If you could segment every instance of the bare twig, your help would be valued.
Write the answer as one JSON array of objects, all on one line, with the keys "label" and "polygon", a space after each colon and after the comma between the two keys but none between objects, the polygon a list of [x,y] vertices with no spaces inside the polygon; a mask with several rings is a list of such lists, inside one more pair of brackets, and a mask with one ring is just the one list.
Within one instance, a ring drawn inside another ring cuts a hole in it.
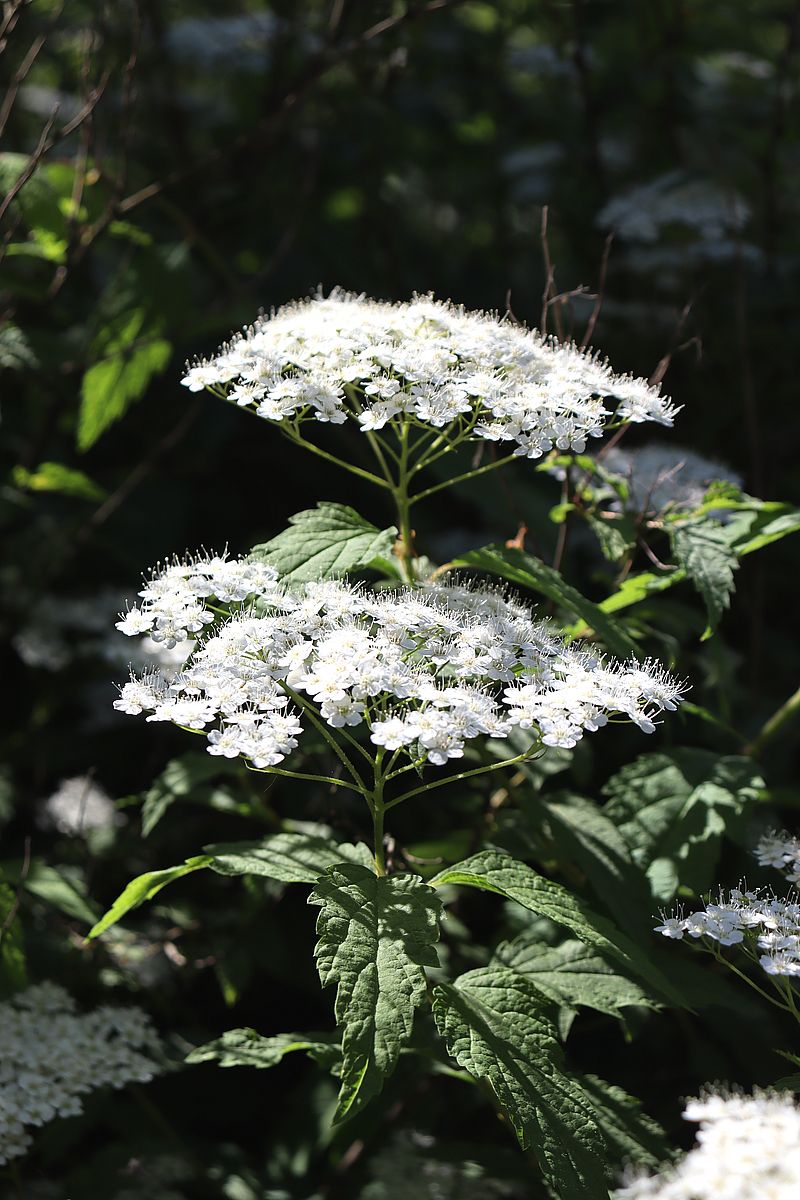
[{"label": "bare twig", "polygon": [[584,350],[590,345],[601,310],[604,299],[607,273],[611,248],[614,236],[613,232],[608,234],[605,240],[600,266],[597,291],[594,306],[589,318],[583,338],[580,344],[580,349]]}]

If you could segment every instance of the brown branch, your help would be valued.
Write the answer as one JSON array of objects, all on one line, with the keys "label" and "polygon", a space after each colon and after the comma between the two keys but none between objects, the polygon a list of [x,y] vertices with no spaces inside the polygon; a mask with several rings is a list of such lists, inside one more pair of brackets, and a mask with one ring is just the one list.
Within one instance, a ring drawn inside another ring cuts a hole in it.
[{"label": "brown branch", "polygon": [[614,236],[613,232],[608,234],[605,240],[600,266],[597,291],[594,306],[589,318],[583,338],[580,344],[580,349],[584,350],[590,345],[601,310],[605,295],[605,287],[611,248]]}]

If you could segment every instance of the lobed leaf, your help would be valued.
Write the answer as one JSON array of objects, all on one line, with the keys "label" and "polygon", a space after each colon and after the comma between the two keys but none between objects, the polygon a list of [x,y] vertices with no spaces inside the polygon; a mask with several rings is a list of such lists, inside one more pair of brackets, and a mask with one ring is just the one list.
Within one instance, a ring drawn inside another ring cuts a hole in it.
[{"label": "lobed leaf", "polygon": [[562,1054],[553,1023],[546,1012],[548,1001],[527,978],[505,967],[496,965],[468,972],[451,985],[439,986],[434,993],[434,1017],[451,1056],[474,1077],[486,1080],[524,1149],[532,1150],[548,1183],[561,1200],[607,1200],[608,1193],[603,1162],[605,1146],[595,1120],[595,1110],[580,1085],[563,1071]]},{"label": "lobed leaf", "polygon": [[430,881],[432,887],[448,884],[466,885],[493,892],[507,898],[573,932],[578,939],[617,961],[629,972],[644,980],[658,994],[680,1008],[686,1007],[683,1000],[660,971],[634,942],[615,927],[611,921],[595,913],[580,899],[564,887],[538,874],[529,866],[500,851],[491,849],[479,853],[460,863],[444,869]]},{"label": "lobed leaf", "polygon": [[669,528],[672,550],[677,563],[702,597],[706,608],[708,623],[702,639],[711,636],[725,609],[729,607],[731,594],[735,590],[734,571],[738,565],[738,559],[731,547],[724,527],[707,520],[686,521]]},{"label": "lobed leaf", "polygon": [[752,759],[742,756],[722,756],[707,750],[683,748],[641,756],[621,769],[602,789],[609,800],[602,813],[617,826],[636,864],[647,872],[653,896],[662,903],[671,901],[681,885],[699,894],[713,885],[723,837],[731,834],[765,785]]},{"label": "lobed leaf", "polygon": [[369,566],[376,560],[390,555],[397,533],[395,526],[380,530],[347,506],[331,502],[318,502],[315,509],[305,510],[289,518],[289,527],[274,538],[253,548],[252,556],[273,566],[282,578],[297,583],[329,578]]},{"label": "lobed leaf", "polygon": [[257,842],[246,842],[213,844],[203,848],[210,857],[208,865],[216,872],[223,875],[258,875],[288,883],[316,883],[328,868],[350,861],[357,863],[374,873],[374,860],[366,844],[336,844],[321,836],[290,832],[272,835]]},{"label": "lobed leaf", "polygon": [[385,1078],[394,1070],[401,1048],[410,1038],[415,1010],[426,997],[425,967],[439,966],[435,946],[439,936],[440,902],[431,888],[414,875],[377,876],[364,865],[354,863],[332,867],[309,896],[309,903],[319,906],[315,955],[322,985],[337,984],[335,1008],[337,1025],[342,1031],[342,1062],[340,1095],[335,1120],[341,1121],[380,1091]]},{"label": "lobed leaf", "polygon": [[586,1007],[619,1018],[626,1007],[636,1006],[654,1008],[661,1007],[638,984],[614,970],[607,960],[590,947],[579,941],[570,939],[552,948],[525,932],[509,942],[502,943],[494,952],[496,962],[528,978],[542,995],[558,1005],[570,1008]]}]

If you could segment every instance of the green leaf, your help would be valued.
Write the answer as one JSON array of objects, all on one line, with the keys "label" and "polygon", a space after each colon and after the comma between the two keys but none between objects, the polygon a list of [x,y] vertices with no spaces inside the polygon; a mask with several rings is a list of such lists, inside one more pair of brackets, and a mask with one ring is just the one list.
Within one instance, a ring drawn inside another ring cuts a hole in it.
[{"label": "green leaf", "polygon": [[699,894],[714,885],[723,835],[730,835],[745,818],[750,805],[756,803],[765,784],[752,760],[744,756],[721,756],[710,751],[686,748],[643,756],[622,768],[602,789],[609,800],[602,812],[616,825],[629,848],[635,864],[647,872],[654,898],[663,903],[671,901],[681,885]]},{"label": "green leaf", "polygon": [[25,987],[26,981],[26,965],[21,924],[17,910],[18,904],[16,891],[7,883],[0,879],[0,1000]]},{"label": "green leaf", "polygon": [[578,615],[615,656],[625,658],[639,655],[639,650],[622,625],[607,616],[599,606],[584,598],[580,592],[564,581],[556,570],[521,550],[505,547],[491,546],[484,549],[471,551],[454,560],[454,565],[467,566],[496,575],[541,594],[570,611]]},{"label": "green leaf", "polygon": [[89,367],[83,377],[77,429],[77,444],[80,451],[87,451],[110,426],[121,418],[133,402],[141,398],[154,374],[163,371],[170,359],[171,344],[160,337],[158,327],[145,328],[145,315],[142,309],[123,314],[112,322],[95,345],[100,360]]},{"label": "green leaf", "polygon": [[507,898],[569,930],[581,941],[620,963],[626,971],[641,978],[658,993],[678,1007],[685,1007],[681,998],[660,971],[633,941],[615,927],[612,922],[592,911],[582,900],[560,885],[536,873],[531,867],[498,850],[488,849],[442,871],[430,881],[432,887],[448,884],[466,885],[493,892]]},{"label": "green leaf", "polygon": [[270,1068],[278,1064],[286,1054],[298,1051],[304,1051],[322,1066],[330,1070],[338,1064],[341,1058],[341,1050],[336,1035],[328,1033],[285,1033],[265,1038],[251,1028],[227,1030],[220,1038],[195,1048],[185,1058],[187,1065],[213,1061],[221,1067],[254,1067],[260,1069]]},{"label": "green leaf", "polygon": [[453,985],[438,986],[434,993],[434,1017],[451,1056],[474,1077],[487,1081],[524,1149],[532,1150],[546,1179],[560,1200],[608,1200],[603,1161],[605,1146],[596,1124],[594,1108],[577,1082],[564,1073],[562,1055],[552,1020],[546,1013],[548,1001],[526,978],[503,966],[492,966],[463,974]]},{"label": "green leaf", "polygon": [[676,561],[702,597],[707,611],[708,624],[703,636],[704,640],[713,633],[725,609],[729,607],[730,597],[735,588],[733,572],[738,565],[737,558],[730,546],[724,528],[707,520],[686,522],[670,527],[671,546]]},{"label": "green leaf", "polygon": [[154,897],[164,886],[195,871],[210,866],[211,860],[208,854],[187,859],[184,864],[169,868],[144,873],[130,882],[111,907],[86,935],[90,938],[96,938],[120,920],[128,912]]},{"label": "green leaf", "polygon": [[632,1162],[652,1170],[656,1169],[671,1157],[671,1149],[663,1129],[651,1118],[642,1112],[640,1102],[620,1088],[593,1075],[579,1075],[579,1079],[595,1110],[595,1119],[611,1150],[620,1163]]},{"label": "green leaf", "polygon": [[381,1090],[385,1077],[393,1071],[401,1049],[411,1036],[414,1012],[426,997],[425,967],[439,966],[434,943],[438,940],[441,904],[434,892],[415,875],[377,876],[366,867],[354,863],[331,868],[309,896],[309,903],[321,907],[317,922],[318,942],[315,951],[322,986],[337,983],[335,1010],[338,1027],[342,1029],[342,1068],[339,1101],[335,1120],[341,1121]]},{"label": "green leaf", "polygon": [[239,775],[239,766],[232,761],[215,758],[203,752],[189,752],[170,761],[145,795],[141,816],[143,837],[149,836],[173,803],[179,799],[190,795],[211,780],[223,775]]},{"label": "green leaf", "polygon": [[585,518],[597,539],[602,553],[606,560],[613,562],[619,562],[636,543],[636,524],[634,518],[628,514],[621,514],[618,519],[604,519],[588,513]]},{"label": "green leaf", "polygon": [[290,527],[269,541],[253,547],[252,556],[273,566],[283,578],[297,583],[329,578],[357,569],[368,567],[376,560],[390,555],[397,533],[395,526],[380,531],[350,507],[332,502],[319,502],[315,509],[301,511],[290,518]]},{"label": "green leaf", "polygon": [[748,529],[733,544],[733,548],[738,557],[743,557],[800,530],[800,510],[787,505],[777,503],[769,506],[764,505],[762,511],[750,525]]},{"label": "green leaf", "polygon": [[204,847],[211,869],[222,875],[256,875],[288,883],[316,883],[328,868],[348,862],[357,863],[375,873],[374,860],[366,844],[337,844],[323,837],[307,834],[286,832],[268,836],[260,841],[216,844]]},{"label": "green leaf", "polygon": [[43,462],[32,472],[21,466],[14,467],[12,473],[12,481],[19,488],[39,492],[53,492],[86,500],[101,501],[106,495],[105,490],[91,480],[85,473],[55,462]]},{"label": "green leaf", "polygon": [[10,871],[6,872],[12,880],[20,879],[25,890],[71,917],[88,924],[96,922],[98,913],[94,906],[87,900],[85,884],[82,873],[77,869],[64,866],[57,868],[48,865],[40,860],[33,860],[25,877],[21,880],[21,875],[18,871],[15,878]]},{"label": "green leaf", "polygon": [[585,873],[595,894],[621,927],[635,936],[646,932],[650,892],[640,868],[634,863],[628,845],[616,825],[593,801],[573,793],[559,792],[551,796],[537,798],[534,803],[523,800],[524,810],[530,820],[547,823],[549,835],[555,846],[560,861],[573,863]]},{"label": "green leaf", "polygon": [[535,935],[525,932],[509,942],[502,943],[495,951],[494,958],[498,963],[528,977],[540,992],[557,1005],[570,1008],[587,1007],[620,1018],[624,1008],[634,1006],[654,1008],[660,1007],[638,984],[616,972],[609,962],[590,947],[579,941],[570,939],[554,947],[543,944]]}]

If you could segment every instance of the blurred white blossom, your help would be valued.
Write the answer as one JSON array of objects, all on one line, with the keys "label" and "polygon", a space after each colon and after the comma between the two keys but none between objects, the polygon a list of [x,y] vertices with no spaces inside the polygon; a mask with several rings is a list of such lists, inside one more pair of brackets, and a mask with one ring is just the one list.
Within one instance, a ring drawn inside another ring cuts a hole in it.
[{"label": "blurred white blossom", "polygon": [[86,774],[62,780],[55,792],[44,801],[42,808],[43,823],[54,828],[63,834],[73,837],[81,836],[92,830],[109,829],[120,822],[121,817],[107,793]]},{"label": "blurred white blossom", "polygon": [[83,1110],[81,1096],[102,1087],[120,1088],[131,1082],[147,1082],[160,1071],[155,1059],[160,1044],[146,1014],[138,1008],[101,1007],[83,1015],[76,1013],[73,998],[60,986],[46,981],[17,994],[0,1006],[0,1165],[27,1152],[32,1143],[29,1127],[39,1127],[59,1117],[79,1115]]},{"label": "blurred white blossom", "polygon": [[711,1089],[686,1104],[683,1118],[699,1124],[696,1145],[675,1167],[666,1166],[659,1175],[634,1177],[614,1193],[616,1200],[795,1200],[800,1194],[800,1111],[789,1094],[756,1091],[750,1096]]}]

